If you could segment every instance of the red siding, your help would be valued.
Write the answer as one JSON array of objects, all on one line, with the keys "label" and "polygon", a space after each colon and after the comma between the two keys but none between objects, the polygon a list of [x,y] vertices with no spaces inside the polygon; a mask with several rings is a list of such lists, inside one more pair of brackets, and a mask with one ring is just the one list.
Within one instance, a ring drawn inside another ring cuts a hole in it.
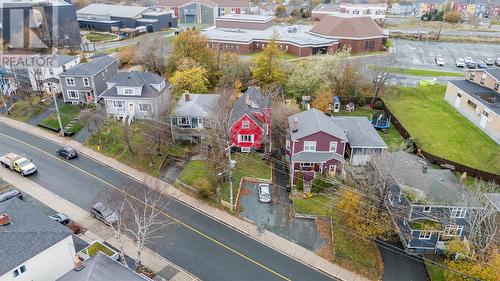
[{"label": "red siding", "polygon": [[[262,147],[263,129],[258,125],[249,117],[249,116],[245,115],[237,121],[231,128],[231,135],[230,133],[231,143],[236,147],[249,147],[254,149],[258,149]],[[254,143],[247,142],[243,143],[238,143],[238,135],[254,135]],[[242,128],[242,121],[248,121],[250,124],[249,128]]]}]

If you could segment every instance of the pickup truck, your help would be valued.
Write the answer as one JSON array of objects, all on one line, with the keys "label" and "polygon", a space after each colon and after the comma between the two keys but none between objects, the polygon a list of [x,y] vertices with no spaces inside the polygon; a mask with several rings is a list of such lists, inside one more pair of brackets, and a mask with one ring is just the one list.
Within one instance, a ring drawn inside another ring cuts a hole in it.
[{"label": "pickup truck", "polygon": [[5,155],[0,157],[0,163],[3,167],[11,169],[11,170],[19,172],[22,176],[26,176],[37,172],[37,169],[35,165],[31,161],[24,157],[13,153],[9,153]]}]

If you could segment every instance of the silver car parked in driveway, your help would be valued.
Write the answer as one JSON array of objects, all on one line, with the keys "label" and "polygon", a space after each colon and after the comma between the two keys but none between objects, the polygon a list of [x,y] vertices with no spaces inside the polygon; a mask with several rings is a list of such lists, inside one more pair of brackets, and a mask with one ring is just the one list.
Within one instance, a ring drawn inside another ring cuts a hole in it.
[{"label": "silver car parked in driveway", "polygon": [[266,203],[267,203],[271,202],[271,198],[270,185],[265,183],[261,183],[263,184],[259,184],[258,189],[258,198],[259,202]]}]

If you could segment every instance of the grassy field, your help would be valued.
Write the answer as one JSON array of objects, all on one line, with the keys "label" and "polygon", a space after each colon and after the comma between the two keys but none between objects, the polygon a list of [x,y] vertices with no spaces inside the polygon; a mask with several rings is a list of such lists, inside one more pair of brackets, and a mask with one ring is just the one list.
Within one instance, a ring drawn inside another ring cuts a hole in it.
[{"label": "grassy field", "polygon": [[90,33],[86,33],[85,36],[90,42],[97,42],[108,41],[113,40],[117,38],[117,36],[113,34],[106,33],[88,32]]},{"label": "grassy field", "polygon": [[[59,108],[61,120],[63,127],[80,114],[81,108],[73,105],[65,104]],[[40,122],[40,124],[57,130],[59,127],[59,125],[57,117],[57,113],[53,112],[46,118]],[[82,124],[77,122],[70,128],[65,132],[71,133],[75,133],[79,131],[83,126]]]},{"label": "grassy field", "polygon": [[181,182],[187,185],[192,186],[196,188],[195,183],[196,180],[201,178],[204,179],[211,181],[209,170],[208,166],[206,162],[202,160],[191,160],[186,166],[180,175],[178,179]]},{"label": "grassy field", "polygon": [[305,214],[312,214],[322,216],[329,216],[332,212],[331,208],[325,207],[334,203],[332,199],[327,197],[323,195],[315,195],[311,198],[301,198],[293,200],[294,209],[296,213]]},{"label": "grassy field", "polygon": [[395,114],[404,127],[408,130],[411,136],[417,139],[417,143],[428,152],[441,157],[479,169],[495,173],[500,173],[500,147],[489,137],[449,105],[444,99],[445,86],[436,85],[424,87],[408,88],[400,87],[391,93],[387,92],[383,99],[393,114]]},{"label": "grassy field", "polygon": [[147,125],[143,123],[135,122],[132,123],[129,130],[131,146],[133,147],[134,153],[130,152],[123,138],[123,128],[121,122],[110,122],[108,126],[102,129],[100,133],[95,133],[87,140],[86,145],[110,157],[112,157],[129,166],[150,174],[152,176],[160,176],[160,171],[167,154],[167,148],[163,146],[162,147],[161,155],[154,156],[151,163],[138,152],[138,149],[144,141],[145,135],[141,133],[145,131]]},{"label": "grassy field", "polygon": [[39,103],[39,99],[38,99],[33,103],[37,105],[34,105],[32,108],[26,100],[20,100],[15,103],[9,112],[9,117],[15,119],[19,121],[25,122],[32,116],[39,113],[44,107],[45,106]]},{"label": "grassy field", "polygon": [[428,262],[426,262],[425,265],[431,281],[444,281],[446,280],[444,275],[444,271],[446,271],[441,267]]},{"label": "grassy field", "polygon": [[[377,131],[391,151],[398,148],[404,143],[404,140],[393,126],[390,126],[385,132],[378,130]],[[361,108],[356,106],[355,110],[352,112],[347,112],[343,106],[339,113],[334,113],[334,116],[366,116],[369,120],[373,112],[374,111],[365,107]],[[369,102],[369,99],[366,100]]]},{"label": "grassy field", "polygon": [[[404,68],[390,67],[392,68],[388,68],[388,71],[398,74],[414,76],[429,77],[463,77],[464,74],[461,72],[452,72],[435,70],[421,69],[408,68]],[[377,67],[372,65],[367,68],[373,69]]]}]

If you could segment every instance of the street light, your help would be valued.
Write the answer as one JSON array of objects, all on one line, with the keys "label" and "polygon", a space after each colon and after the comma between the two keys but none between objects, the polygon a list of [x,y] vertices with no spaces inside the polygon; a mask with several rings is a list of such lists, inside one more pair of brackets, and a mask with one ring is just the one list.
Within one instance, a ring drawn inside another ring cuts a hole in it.
[{"label": "street light", "polygon": [[[228,168],[230,188],[230,203],[229,201],[230,206],[230,210],[232,213],[233,209],[233,184],[232,171],[235,167],[236,163],[236,160],[232,160],[231,157],[231,149],[233,146],[233,144],[232,143],[229,147],[225,148],[225,150],[224,151],[228,153],[229,162],[228,163]],[[216,174],[219,176],[223,175],[225,172],[226,171]]]},{"label": "street light", "polygon": [[49,85],[48,87],[50,92],[51,92],[54,102],[55,108],[57,115],[60,131],[62,137],[64,137],[64,131],[62,123],[58,106],[56,98],[55,92],[52,86]]}]

